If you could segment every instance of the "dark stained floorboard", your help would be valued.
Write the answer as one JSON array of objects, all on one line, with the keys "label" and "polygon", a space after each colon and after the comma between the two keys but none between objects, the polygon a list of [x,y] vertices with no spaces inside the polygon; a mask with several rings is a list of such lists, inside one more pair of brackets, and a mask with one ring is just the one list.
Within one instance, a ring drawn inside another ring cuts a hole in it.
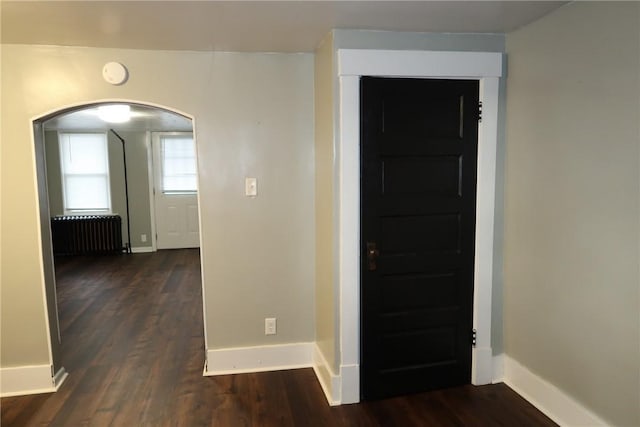
[{"label": "dark stained floorboard", "polygon": [[203,377],[204,349],[199,250],[163,250],[158,253],[93,257],[63,258],[55,260],[62,339],[62,364],[70,374],[58,393],[6,398],[1,401],[1,426],[342,426],[551,426],[555,424],[503,384],[478,387],[468,386],[340,407],[329,407],[312,369],[207,377]]}]

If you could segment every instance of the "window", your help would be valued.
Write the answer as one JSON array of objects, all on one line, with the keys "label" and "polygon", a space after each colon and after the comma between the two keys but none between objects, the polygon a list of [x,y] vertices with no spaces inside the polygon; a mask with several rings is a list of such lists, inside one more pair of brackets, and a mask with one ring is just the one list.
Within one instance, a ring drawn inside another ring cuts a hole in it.
[{"label": "window", "polygon": [[66,213],[109,213],[111,209],[110,194],[107,137],[106,133],[59,133],[59,139],[64,209]]},{"label": "window", "polygon": [[175,135],[160,135],[161,161],[161,168],[162,172],[161,181],[161,189],[163,193],[193,193],[197,191],[197,181],[196,158],[195,145],[192,135],[177,134]]}]

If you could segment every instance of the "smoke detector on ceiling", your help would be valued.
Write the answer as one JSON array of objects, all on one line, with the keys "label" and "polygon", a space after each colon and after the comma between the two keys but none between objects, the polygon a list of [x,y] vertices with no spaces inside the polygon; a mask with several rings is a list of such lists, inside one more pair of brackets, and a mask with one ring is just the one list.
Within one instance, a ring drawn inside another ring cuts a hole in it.
[{"label": "smoke detector on ceiling", "polygon": [[128,71],[126,67],[122,64],[117,62],[110,62],[105,64],[102,71],[103,77],[105,81],[113,85],[120,85],[126,82],[128,78]]}]

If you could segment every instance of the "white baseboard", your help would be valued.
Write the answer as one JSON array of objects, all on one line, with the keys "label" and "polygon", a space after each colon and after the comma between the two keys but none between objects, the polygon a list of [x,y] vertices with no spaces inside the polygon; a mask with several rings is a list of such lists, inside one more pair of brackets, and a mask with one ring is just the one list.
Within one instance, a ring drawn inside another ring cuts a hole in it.
[{"label": "white baseboard", "polygon": [[313,361],[313,369],[330,406],[341,405],[340,391],[341,393],[341,380],[340,376],[334,374],[331,368],[323,354],[316,343],[314,346]]},{"label": "white baseboard", "polygon": [[481,385],[490,384],[493,378],[492,373],[493,369],[492,362],[493,360],[492,347],[472,347],[472,384],[477,385]]},{"label": "white baseboard", "polygon": [[492,363],[493,368],[492,369],[493,375],[492,382],[493,384],[505,382],[504,373],[504,353],[498,354],[500,355],[493,356]]},{"label": "white baseboard", "polygon": [[50,393],[56,391],[56,387],[51,374],[51,365],[40,365],[0,368],[0,396],[4,397],[45,393]]},{"label": "white baseboard", "polygon": [[359,380],[360,376],[360,368],[358,364],[354,364],[352,365],[341,365],[340,369],[341,397],[341,404],[347,404],[358,403],[360,400],[360,384]]},{"label": "white baseboard", "polygon": [[152,246],[149,246],[145,247],[132,247],[131,249],[132,253],[147,253],[154,252],[154,250]]},{"label": "white baseboard", "polygon": [[63,366],[56,373],[52,379],[54,384],[55,391],[57,391],[67,378],[68,374]]},{"label": "white baseboard", "polygon": [[297,343],[291,344],[234,348],[207,350],[207,361],[205,366],[204,375],[209,376],[256,372],[306,368],[313,366],[313,349],[314,343]]},{"label": "white baseboard", "polygon": [[504,354],[504,382],[515,391],[555,422],[562,426],[607,426],[608,424],[563,391],[532,372],[515,360]]}]

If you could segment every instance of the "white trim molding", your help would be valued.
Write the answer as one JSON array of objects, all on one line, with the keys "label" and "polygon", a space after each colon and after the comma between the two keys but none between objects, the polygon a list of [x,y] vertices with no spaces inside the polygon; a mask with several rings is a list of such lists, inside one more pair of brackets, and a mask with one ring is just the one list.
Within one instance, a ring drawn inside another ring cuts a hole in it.
[{"label": "white trim molding", "polygon": [[607,426],[607,423],[563,391],[529,370],[517,361],[504,354],[504,381],[508,386],[555,422],[562,426]]},{"label": "white trim molding", "polygon": [[504,373],[504,360],[505,356],[503,352],[501,354],[493,356],[493,377],[492,382],[493,384],[505,382]]},{"label": "white trim molding", "polygon": [[341,355],[341,403],[359,402],[360,288],[359,264],[360,214],[360,169],[359,156],[360,134],[360,76],[467,79],[478,80],[480,85],[480,99],[483,104],[483,118],[479,125],[476,221],[476,248],[474,272],[474,327],[477,332],[477,345],[473,352],[471,382],[477,385],[490,383],[493,378],[493,361],[491,343],[491,298],[493,275],[493,248],[496,155],[498,116],[499,79],[502,75],[502,52],[445,52],[337,49],[339,88],[339,117],[336,148],[336,181],[338,185],[335,202],[338,209],[338,248],[334,261],[338,268],[339,335]]},{"label": "white trim molding", "polygon": [[358,403],[360,399],[360,375],[359,377],[360,369],[359,364],[355,364],[351,365],[341,365],[340,370],[341,392],[341,404],[345,404]]},{"label": "white trim molding", "polygon": [[208,350],[203,376],[210,376],[271,371],[305,368],[313,367],[313,352],[314,342],[300,343],[263,346],[230,348]]},{"label": "white trim molding", "polygon": [[340,394],[341,390],[341,380],[340,376],[333,373],[331,368],[316,342],[314,346],[313,361],[313,369],[329,404],[329,405],[334,406],[341,404],[341,398]]},{"label": "white trim molding", "polygon": [[5,397],[55,392],[66,379],[66,372],[59,373],[52,379],[52,373],[51,366],[47,364],[45,365],[37,365],[0,368],[0,396]]},{"label": "white trim molding", "polygon": [[68,377],[68,373],[65,369],[64,367],[60,367],[58,371],[55,374],[52,379],[54,386],[56,392],[67,378]]},{"label": "white trim molding", "polygon": [[497,77],[502,76],[502,52],[458,52],[436,51],[386,50],[354,49],[338,49],[338,72],[340,76],[354,75],[359,76],[407,77],[430,78],[474,78]]},{"label": "white trim molding", "polygon": [[147,246],[145,247],[132,247],[131,249],[132,253],[148,253],[155,252],[153,246]]}]

